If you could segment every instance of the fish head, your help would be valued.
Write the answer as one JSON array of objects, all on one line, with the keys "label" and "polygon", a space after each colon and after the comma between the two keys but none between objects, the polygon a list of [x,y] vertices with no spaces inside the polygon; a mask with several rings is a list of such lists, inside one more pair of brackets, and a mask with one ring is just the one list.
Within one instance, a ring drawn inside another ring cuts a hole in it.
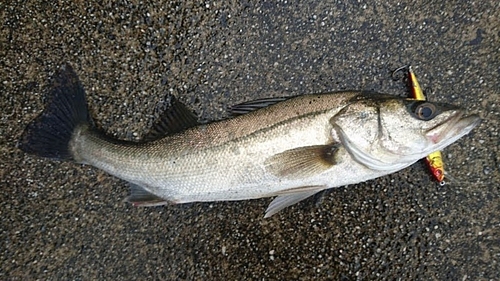
[{"label": "fish head", "polygon": [[334,140],[340,142],[356,161],[374,170],[396,171],[406,167],[433,152],[444,148],[471,131],[480,122],[480,118],[475,115],[464,117],[464,110],[452,105],[397,97],[377,94],[378,95],[361,95],[353,99],[350,103],[331,118],[330,122],[333,126],[332,132]]}]

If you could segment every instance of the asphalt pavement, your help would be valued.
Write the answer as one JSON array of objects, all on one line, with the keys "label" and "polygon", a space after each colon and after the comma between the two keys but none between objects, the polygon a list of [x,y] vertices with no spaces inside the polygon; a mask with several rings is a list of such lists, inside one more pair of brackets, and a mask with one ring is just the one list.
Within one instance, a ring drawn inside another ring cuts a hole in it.
[{"label": "asphalt pavement", "polygon": [[[500,1],[264,1],[259,3],[240,1],[92,1],[9,1],[0,3],[0,107],[0,280],[399,280],[500,280],[500,108]],[[263,219],[264,211],[272,198],[234,202],[196,203],[137,209],[123,202],[129,191],[126,183],[90,166],[41,159],[24,153],[16,148],[16,143],[26,125],[43,110],[53,73],[64,63],[70,63],[78,74],[87,94],[89,108],[97,126],[110,135],[127,140],[139,140],[162,111],[167,95],[175,95],[197,114],[201,120],[214,120],[226,117],[229,105],[260,98],[327,92],[348,89],[369,90],[396,95],[408,95],[408,90],[402,80],[391,80],[391,71],[402,65],[411,64],[430,100],[456,104],[485,119],[478,128],[443,151],[444,161],[452,178],[444,187],[435,182],[422,161],[398,173],[364,183],[333,189],[286,209],[274,217]]]}]

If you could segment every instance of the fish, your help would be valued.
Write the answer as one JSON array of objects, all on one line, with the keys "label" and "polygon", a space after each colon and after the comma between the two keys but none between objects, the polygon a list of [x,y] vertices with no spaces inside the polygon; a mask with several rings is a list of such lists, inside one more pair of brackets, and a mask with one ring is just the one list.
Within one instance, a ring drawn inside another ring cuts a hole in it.
[{"label": "fish", "polygon": [[263,99],[235,105],[230,110],[234,117],[201,124],[188,107],[172,96],[170,108],[166,110],[140,142],[112,138],[95,126],[88,110],[84,88],[72,67],[66,63],[55,74],[45,109],[26,128],[18,140],[18,146],[24,153],[59,161],[70,161],[95,167],[129,183],[131,191],[126,200],[136,206],[153,206],[194,202],[228,201],[275,197],[266,210],[264,217],[268,217],[323,190],[362,182],[393,173],[409,166],[434,151],[442,149],[467,134],[480,123],[480,118],[474,114],[466,116],[464,110],[452,105],[411,99],[368,91],[346,91]]},{"label": "fish", "polygon": [[[445,176],[444,163],[442,159],[442,155],[441,151],[434,151],[425,157],[425,161],[435,179],[440,183],[441,186],[445,184],[444,178]],[[427,99],[423,91],[411,66],[411,64],[408,68],[408,78],[411,91],[412,95],[412,98],[419,100],[427,100]]]}]

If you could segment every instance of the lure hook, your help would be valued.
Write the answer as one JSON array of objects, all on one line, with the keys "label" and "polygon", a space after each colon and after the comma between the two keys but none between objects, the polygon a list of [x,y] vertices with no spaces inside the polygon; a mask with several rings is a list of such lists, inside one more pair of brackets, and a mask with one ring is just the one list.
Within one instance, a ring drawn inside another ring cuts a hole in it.
[{"label": "lure hook", "polygon": [[398,73],[408,69],[412,66],[408,64],[409,65],[405,65],[400,67],[396,69],[392,72],[391,76],[394,82],[395,81],[400,80],[400,77],[397,76]]}]

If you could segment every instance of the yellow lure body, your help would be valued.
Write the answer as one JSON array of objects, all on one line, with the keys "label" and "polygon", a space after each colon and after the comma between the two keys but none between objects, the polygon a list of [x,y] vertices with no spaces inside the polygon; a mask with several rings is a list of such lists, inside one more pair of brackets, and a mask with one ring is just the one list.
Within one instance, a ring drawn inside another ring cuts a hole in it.
[{"label": "yellow lure body", "polygon": [[[443,185],[444,183],[444,164],[442,159],[442,155],[440,151],[436,151],[428,155],[425,159],[433,175],[438,182]],[[419,100],[427,100],[420,86],[415,74],[410,65],[408,68],[410,87],[411,85],[411,91],[414,99]]]}]

